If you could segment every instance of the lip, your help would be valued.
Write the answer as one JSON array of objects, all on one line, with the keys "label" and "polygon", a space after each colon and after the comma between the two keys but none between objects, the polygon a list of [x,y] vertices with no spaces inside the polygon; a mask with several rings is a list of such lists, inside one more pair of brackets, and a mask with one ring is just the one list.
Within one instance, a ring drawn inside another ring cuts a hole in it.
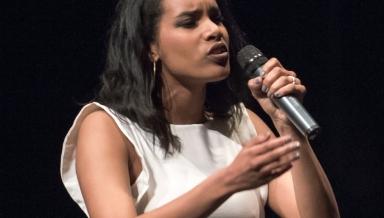
[{"label": "lip", "polygon": [[208,55],[216,55],[228,52],[228,49],[225,43],[223,42],[219,42],[215,43],[210,49],[209,48]]},{"label": "lip", "polygon": [[228,59],[229,55],[228,49],[225,43],[223,42],[220,42],[216,43],[209,49],[208,54],[208,58],[212,60],[212,61],[221,65],[225,65]]}]

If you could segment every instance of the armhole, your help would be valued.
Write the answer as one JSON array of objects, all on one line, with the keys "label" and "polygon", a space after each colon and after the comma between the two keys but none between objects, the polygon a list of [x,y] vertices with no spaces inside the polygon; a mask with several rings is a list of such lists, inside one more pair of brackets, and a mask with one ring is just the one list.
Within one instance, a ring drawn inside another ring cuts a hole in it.
[{"label": "armhole", "polygon": [[[248,130],[246,131],[240,131],[243,137],[247,137],[247,139],[250,139],[252,137],[257,136],[257,132],[256,128],[251,119],[247,109],[243,103],[240,103],[240,106],[242,111],[242,115],[239,127],[241,130],[245,128]],[[257,191],[261,198],[264,206],[267,204],[268,198],[268,184],[265,184],[257,189]]]},{"label": "armhole", "polygon": [[142,170],[135,182],[131,187],[133,198],[134,196],[136,207],[148,189],[149,171],[143,156],[144,151],[139,139],[138,138],[140,131],[136,125],[128,119],[120,115],[111,109],[97,102],[87,104],[83,107],[75,119],[64,140],[61,154],[60,173],[63,184],[71,197],[79,206],[88,217],[89,217],[84,200],[82,195],[77,177],[76,168],[76,152],[78,132],[81,124],[87,115],[98,110],[104,110],[114,121],[120,130],[131,143],[140,159],[142,167]]},{"label": "armhole", "polygon": [[237,122],[236,120],[237,125],[237,129],[240,131],[237,131],[238,136],[241,143],[244,143],[252,138],[257,135],[257,132],[255,126],[254,126],[246,108],[243,103],[240,103],[240,106],[241,114],[240,118]]}]

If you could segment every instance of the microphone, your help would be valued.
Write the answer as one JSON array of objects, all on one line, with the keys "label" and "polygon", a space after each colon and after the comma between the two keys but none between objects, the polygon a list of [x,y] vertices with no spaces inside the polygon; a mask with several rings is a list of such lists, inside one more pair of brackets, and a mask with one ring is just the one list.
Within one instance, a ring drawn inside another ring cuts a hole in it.
[{"label": "microphone", "polygon": [[[270,97],[274,104],[285,112],[288,118],[300,132],[302,134],[312,140],[319,134],[320,130],[320,126],[316,122],[306,110],[297,98],[293,96],[284,96],[279,98]],[[261,75],[264,73],[261,67],[265,64],[268,60],[259,49],[251,45],[247,45],[240,50],[237,55],[237,59],[239,64],[244,71],[245,69],[246,77],[249,78],[253,78]]]}]

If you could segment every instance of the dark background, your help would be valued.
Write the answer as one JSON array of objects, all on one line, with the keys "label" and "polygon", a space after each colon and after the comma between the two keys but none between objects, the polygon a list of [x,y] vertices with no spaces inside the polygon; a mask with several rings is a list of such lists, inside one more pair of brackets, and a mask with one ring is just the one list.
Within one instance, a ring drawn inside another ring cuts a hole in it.
[{"label": "dark background", "polygon": [[[384,217],[382,206],[384,201],[382,152],[383,96],[383,70],[384,58],[382,54],[383,42],[383,3],[379,1],[338,0],[278,1],[236,0],[233,9],[240,25],[254,44],[268,56],[275,56],[288,68],[296,71],[308,89],[305,106],[323,127],[322,135],[312,144],[331,182],[343,217]],[[59,174],[59,164],[62,141],[82,103],[89,101],[98,88],[98,77],[103,68],[104,63],[106,34],[116,1],[44,1],[16,2],[3,7],[0,55],[1,73],[1,163],[1,190],[0,217],[83,217],[82,213],[66,192],[61,182]]]}]

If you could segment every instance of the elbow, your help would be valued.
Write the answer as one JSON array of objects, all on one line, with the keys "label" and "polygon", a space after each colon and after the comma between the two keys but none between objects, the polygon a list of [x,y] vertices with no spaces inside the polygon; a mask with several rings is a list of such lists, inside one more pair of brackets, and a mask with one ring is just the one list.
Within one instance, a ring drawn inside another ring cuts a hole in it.
[{"label": "elbow", "polygon": [[307,210],[309,209],[303,210],[301,210],[298,217],[303,218],[308,218],[306,217],[315,218],[340,218],[340,215],[339,210],[337,204],[330,204],[325,203],[321,204],[317,204],[317,207],[312,210]]},{"label": "elbow", "polygon": [[329,217],[336,218],[340,218],[340,215],[339,210],[337,205],[334,205],[331,210],[330,213],[331,216]]},{"label": "elbow", "polygon": [[338,207],[336,203],[332,204],[330,204],[325,211],[326,212],[322,215],[318,217],[321,217],[336,218],[340,218],[340,215]]}]

